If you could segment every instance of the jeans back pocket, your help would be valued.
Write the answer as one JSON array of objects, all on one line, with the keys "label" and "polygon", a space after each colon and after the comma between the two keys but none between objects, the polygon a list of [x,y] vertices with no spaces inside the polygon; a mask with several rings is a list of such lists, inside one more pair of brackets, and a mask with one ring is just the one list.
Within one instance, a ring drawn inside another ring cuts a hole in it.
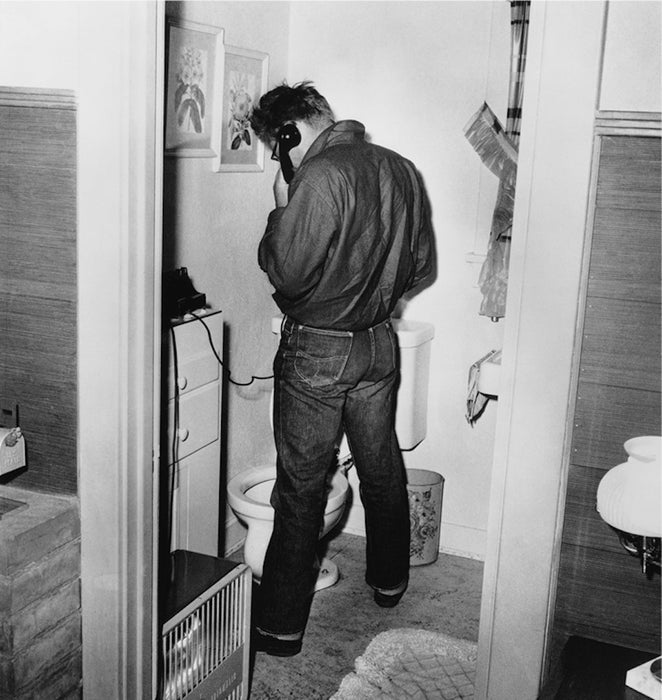
[{"label": "jeans back pocket", "polygon": [[332,384],[340,379],[347,364],[353,341],[352,335],[348,333],[321,331],[300,327],[297,332],[297,341],[294,367],[298,376],[312,387],[322,387]]}]

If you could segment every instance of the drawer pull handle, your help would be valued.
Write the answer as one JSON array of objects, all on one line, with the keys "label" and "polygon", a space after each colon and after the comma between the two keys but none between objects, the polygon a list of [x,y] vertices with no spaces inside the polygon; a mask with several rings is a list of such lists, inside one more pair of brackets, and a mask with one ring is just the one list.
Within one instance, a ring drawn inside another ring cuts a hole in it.
[{"label": "drawer pull handle", "polygon": [[186,377],[179,377],[177,381],[178,388],[181,390],[185,389],[187,386],[188,382]]},{"label": "drawer pull handle", "polygon": [[189,436],[189,430],[186,428],[180,428],[178,431],[178,437],[182,442],[186,440]]}]

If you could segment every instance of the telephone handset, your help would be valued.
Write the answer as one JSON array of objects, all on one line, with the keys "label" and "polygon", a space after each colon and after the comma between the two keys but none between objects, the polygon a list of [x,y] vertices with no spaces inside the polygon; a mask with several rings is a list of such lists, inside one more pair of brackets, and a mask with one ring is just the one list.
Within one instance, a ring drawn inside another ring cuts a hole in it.
[{"label": "telephone handset", "polygon": [[296,125],[292,123],[288,123],[281,128],[278,134],[278,156],[284,179],[289,184],[294,176],[294,168],[289,154],[290,150],[299,145],[301,141],[301,134]]}]

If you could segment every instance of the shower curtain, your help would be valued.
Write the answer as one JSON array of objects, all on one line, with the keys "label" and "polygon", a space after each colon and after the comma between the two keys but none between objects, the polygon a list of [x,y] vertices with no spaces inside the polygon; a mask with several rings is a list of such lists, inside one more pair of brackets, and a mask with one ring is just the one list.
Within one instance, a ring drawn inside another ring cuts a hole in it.
[{"label": "shower curtain", "polygon": [[[486,260],[484,261],[478,281],[483,297],[479,313],[496,321],[505,316],[512,223],[517,172],[515,167],[501,177],[491,227]],[[518,147],[519,140],[529,18],[530,0],[524,1],[511,1],[511,61],[507,116],[505,133],[514,147]]]}]

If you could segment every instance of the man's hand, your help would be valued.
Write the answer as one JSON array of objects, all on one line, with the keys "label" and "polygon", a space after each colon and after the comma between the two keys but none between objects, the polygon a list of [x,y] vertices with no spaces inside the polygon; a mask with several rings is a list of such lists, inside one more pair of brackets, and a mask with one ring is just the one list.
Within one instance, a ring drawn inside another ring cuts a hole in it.
[{"label": "man's hand", "polygon": [[274,182],[273,189],[276,207],[285,207],[288,202],[288,185],[283,177],[282,170],[279,168]]}]

